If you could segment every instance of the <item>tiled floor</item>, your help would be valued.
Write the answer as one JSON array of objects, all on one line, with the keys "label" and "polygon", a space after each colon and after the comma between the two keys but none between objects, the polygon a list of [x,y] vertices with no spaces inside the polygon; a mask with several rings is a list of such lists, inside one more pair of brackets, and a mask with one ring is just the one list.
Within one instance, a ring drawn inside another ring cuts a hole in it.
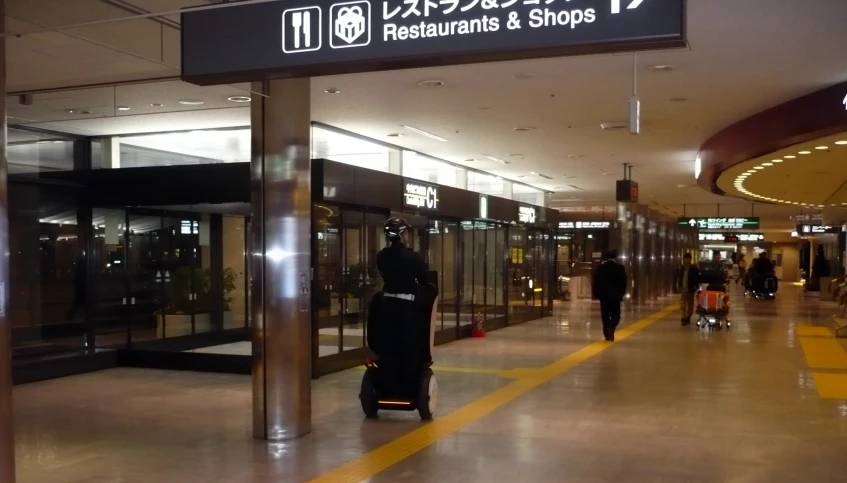
[{"label": "tiled floor", "polygon": [[[572,366],[560,365],[558,375],[479,416],[466,416],[466,424],[441,433],[437,421],[429,427],[409,413],[386,414],[380,421],[364,421],[356,398],[361,372],[353,369],[314,382],[314,432],[292,443],[272,445],[250,439],[250,378],[242,376],[121,369],[16,387],[15,392],[19,483],[224,483],[307,482],[419,428],[432,428],[433,443],[364,481],[463,483],[618,482],[745,483],[842,482],[847,480],[847,401],[820,397],[796,333],[798,324],[825,325],[830,309],[818,300],[802,301],[794,287],[785,287],[775,302],[734,300],[732,332],[710,333],[681,328],[674,314],[641,329],[612,346],[595,342],[600,334],[594,305],[580,302],[551,318],[491,333],[487,338],[462,341],[436,349],[437,364],[451,368],[543,368],[569,354],[587,354]],[[514,380],[496,374],[449,371],[438,373],[441,392],[440,420],[462,412],[459,408],[512,385]],[[629,322],[641,319],[669,304],[668,300],[626,315]]]}]

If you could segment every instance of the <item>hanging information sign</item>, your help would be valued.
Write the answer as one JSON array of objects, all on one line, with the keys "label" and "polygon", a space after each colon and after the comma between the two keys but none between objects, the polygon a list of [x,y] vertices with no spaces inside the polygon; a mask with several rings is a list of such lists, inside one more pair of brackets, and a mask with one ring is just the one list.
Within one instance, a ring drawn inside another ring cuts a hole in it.
[{"label": "hanging information sign", "polygon": [[537,211],[535,207],[531,206],[523,205],[518,206],[518,222],[526,224],[535,224],[537,216]]},{"label": "hanging information sign", "polygon": [[727,230],[758,229],[760,226],[760,219],[757,217],[737,218],[739,217],[724,218],[688,217],[680,217],[678,220],[678,225],[707,230]]},{"label": "hanging information sign", "polygon": [[609,229],[611,226],[611,221],[566,221],[564,222],[560,222],[558,226],[559,230],[571,230],[594,229]]},{"label": "hanging information sign", "polygon": [[306,77],[372,71],[624,51],[685,47],[685,0],[362,0],[344,1],[322,0],[254,0],[229,6],[186,8],[181,17],[183,79],[200,84],[216,84],[273,78]]}]

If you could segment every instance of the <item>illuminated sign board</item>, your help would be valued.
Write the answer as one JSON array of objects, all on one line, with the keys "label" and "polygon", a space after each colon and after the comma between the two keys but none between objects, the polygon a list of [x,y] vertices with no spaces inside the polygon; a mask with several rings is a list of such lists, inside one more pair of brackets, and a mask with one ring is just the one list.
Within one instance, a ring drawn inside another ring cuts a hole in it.
[{"label": "illuminated sign board", "polygon": [[797,233],[801,236],[807,235],[826,234],[837,234],[842,232],[842,226],[818,225],[810,225],[806,224],[804,225],[797,225]]},{"label": "illuminated sign board", "polygon": [[692,217],[680,217],[678,220],[678,225],[707,230],[731,230],[760,229],[760,220],[758,217],[738,218],[740,217],[720,218]]},{"label": "illuminated sign board", "polygon": [[560,222],[558,226],[559,230],[569,230],[592,229],[609,229],[611,226],[611,221],[566,221],[564,222]]},{"label": "illuminated sign board", "polygon": [[438,192],[438,188],[434,186],[422,184],[416,182],[406,181],[404,185],[403,203],[404,207],[436,211],[439,203]]},{"label": "illuminated sign board", "polygon": [[536,208],[531,206],[521,205],[518,209],[518,222],[528,224],[535,224],[537,216],[537,212]]},{"label": "illuminated sign board", "polygon": [[488,196],[483,194],[479,195],[479,219],[488,219]]},{"label": "illuminated sign board", "polygon": [[685,46],[685,0],[287,0],[269,1],[222,7],[186,8],[181,15],[182,54],[182,73],[185,80],[205,84],[266,79],[346,74],[379,70],[401,69],[621,51],[652,50]]},{"label": "illuminated sign board", "polygon": [[763,233],[699,233],[699,241],[708,241],[732,243],[739,243],[764,241],[765,237]]}]

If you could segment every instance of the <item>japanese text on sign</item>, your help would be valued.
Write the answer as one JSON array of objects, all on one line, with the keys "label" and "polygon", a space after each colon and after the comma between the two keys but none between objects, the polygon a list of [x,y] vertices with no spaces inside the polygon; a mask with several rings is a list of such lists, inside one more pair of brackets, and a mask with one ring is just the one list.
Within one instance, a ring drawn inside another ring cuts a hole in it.
[{"label": "japanese text on sign", "polygon": [[755,217],[751,218],[678,218],[678,225],[686,225],[694,228],[712,230],[754,229],[759,228],[759,218]]},{"label": "japanese text on sign", "polygon": [[536,208],[529,206],[519,206],[518,213],[518,222],[523,223],[530,224],[534,224],[536,220]]},{"label": "japanese text on sign", "polygon": [[436,187],[423,185],[414,183],[405,183],[404,202],[406,206],[436,210],[438,207],[438,190]]},{"label": "japanese text on sign", "polygon": [[558,226],[560,230],[561,229],[608,229],[611,225],[611,221],[566,221],[564,222],[560,222]]}]

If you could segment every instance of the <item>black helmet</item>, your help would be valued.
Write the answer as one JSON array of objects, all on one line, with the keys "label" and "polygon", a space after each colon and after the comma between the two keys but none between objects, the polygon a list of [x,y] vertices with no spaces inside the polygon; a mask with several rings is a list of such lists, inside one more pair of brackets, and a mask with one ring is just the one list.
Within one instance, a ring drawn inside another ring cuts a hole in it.
[{"label": "black helmet", "polygon": [[384,224],[384,232],[387,238],[392,241],[399,240],[402,234],[412,228],[410,224],[404,219],[396,217],[391,217]]}]

